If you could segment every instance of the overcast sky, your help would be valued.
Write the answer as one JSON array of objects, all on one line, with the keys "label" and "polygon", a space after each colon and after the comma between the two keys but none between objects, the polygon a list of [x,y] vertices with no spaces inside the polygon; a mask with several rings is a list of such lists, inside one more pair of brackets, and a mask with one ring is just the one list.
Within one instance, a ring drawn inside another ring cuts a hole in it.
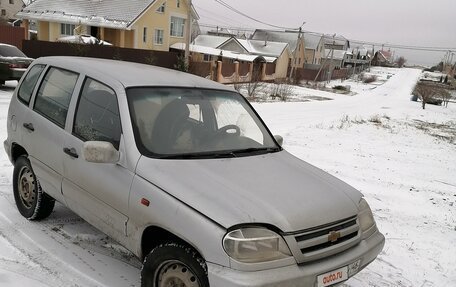
[{"label": "overcast sky", "polygon": [[[445,47],[452,48],[456,53],[456,0],[385,0],[379,1],[365,0],[224,0],[229,5],[256,19],[278,26],[289,27],[298,27],[304,22],[303,30],[332,34],[336,33],[351,39],[389,44],[394,44],[433,47]],[[267,28],[274,29],[248,19],[231,11],[219,4],[214,0],[192,0],[200,17],[200,24],[210,24],[248,28]],[[406,57],[409,63],[434,64],[442,60],[445,52],[421,52],[398,49],[393,49],[396,55],[402,55]],[[456,54],[453,59],[456,60]]]}]

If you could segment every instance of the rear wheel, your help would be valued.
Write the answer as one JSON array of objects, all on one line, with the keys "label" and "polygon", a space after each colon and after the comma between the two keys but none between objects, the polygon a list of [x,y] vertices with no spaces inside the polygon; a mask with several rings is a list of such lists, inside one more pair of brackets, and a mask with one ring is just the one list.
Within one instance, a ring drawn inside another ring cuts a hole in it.
[{"label": "rear wheel", "polygon": [[20,156],[15,162],[13,176],[13,187],[15,202],[20,213],[26,218],[30,220],[39,220],[48,217],[52,212],[55,204],[55,200],[44,192],[42,190],[29,161],[26,156]]},{"label": "rear wheel", "polygon": [[207,267],[204,260],[198,253],[191,248],[185,245],[173,243],[165,243],[154,248],[145,259],[141,273],[141,287],[148,287],[209,287],[207,276]]}]

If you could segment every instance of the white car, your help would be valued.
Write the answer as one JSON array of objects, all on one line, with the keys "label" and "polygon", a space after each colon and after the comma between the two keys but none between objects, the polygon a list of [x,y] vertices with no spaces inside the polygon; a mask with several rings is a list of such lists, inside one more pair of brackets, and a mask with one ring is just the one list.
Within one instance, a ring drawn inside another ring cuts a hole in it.
[{"label": "white car", "polygon": [[319,169],[291,155],[281,147],[282,138],[273,136],[247,101],[232,89],[208,80],[188,74],[141,64],[74,57],[49,57],[36,60],[21,80],[11,100],[7,124],[8,134],[4,146],[14,167],[13,182],[15,200],[21,214],[31,220],[43,219],[51,214],[56,199],[93,225],[119,242],[144,261],[141,278],[143,286],[217,286],[331,286],[347,280],[373,261],[383,248],[384,236],[378,231],[370,208],[359,191]]}]

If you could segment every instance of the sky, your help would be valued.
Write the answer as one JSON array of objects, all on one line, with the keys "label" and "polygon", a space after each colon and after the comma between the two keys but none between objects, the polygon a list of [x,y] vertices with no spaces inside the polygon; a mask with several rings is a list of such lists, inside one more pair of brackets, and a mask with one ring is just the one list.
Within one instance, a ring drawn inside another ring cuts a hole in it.
[{"label": "sky", "polygon": [[[352,40],[380,43],[387,45],[400,45],[430,47],[441,47],[450,48],[456,53],[456,1],[452,0],[385,0],[381,1],[365,0],[266,0],[224,0],[224,2],[253,18],[269,24],[282,27],[297,28],[304,22],[303,30],[330,34],[336,33]],[[245,29],[266,28],[275,29],[232,12],[214,0],[192,0],[200,17],[200,24],[204,30],[205,24],[234,27],[241,27]],[[415,51],[393,48],[396,56],[404,56],[410,64],[432,65],[441,62],[446,52]],[[377,45],[374,49],[379,50],[382,45]],[[452,61],[456,60],[455,54]]]}]

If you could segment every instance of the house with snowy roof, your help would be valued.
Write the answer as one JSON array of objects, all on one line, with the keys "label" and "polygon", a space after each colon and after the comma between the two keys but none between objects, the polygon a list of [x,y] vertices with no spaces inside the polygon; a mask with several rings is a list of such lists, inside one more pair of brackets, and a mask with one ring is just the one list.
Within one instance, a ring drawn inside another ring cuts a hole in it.
[{"label": "house with snowy roof", "polygon": [[314,65],[318,66],[322,64],[322,59],[324,55],[325,51],[325,46],[322,35],[315,33],[306,32],[304,33],[305,45],[305,62],[305,66],[309,66]]},{"label": "house with snowy roof", "polygon": [[323,35],[323,39],[326,50],[334,49],[335,50],[341,50],[345,51],[349,49],[350,48],[350,44],[349,40],[344,37],[343,36],[334,34],[335,35]]},{"label": "house with snowy roof", "polygon": [[49,41],[53,42],[65,36],[71,36],[77,34],[87,34],[108,42],[119,47],[168,51],[170,46],[176,43],[185,41],[188,9],[192,11],[192,19],[196,20],[199,18],[194,8],[188,6],[188,1],[180,0],[112,0],[108,1],[100,0],[35,0],[25,7],[16,16],[23,19],[27,29],[27,22],[32,20],[37,22],[38,40]]},{"label": "house with snowy roof", "polygon": [[305,39],[302,32],[300,35],[298,31],[283,31],[260,29],[256,29],[251,38],[253,40],[266,42],[278,42],[287,43],[291,52],[290,55],[290,66],[296,68],[302,68],[306,62],[305,48],[306,44]]},{"label": "house with snowy roof", "polygon": [[[276,78],[286,78],[288,69],[291,52],[287,43],[255,40],[240,39],[232,36],[232,37],[209,35],[198,35],[192,42],[189,49],[192,54],[192,61],[211,61],[218,60],[234,62],[234,61],[245,62],[251,62],[258,61],[275,64],[275,72]],[[173,45],[170,47],[179,50],[184,50],[186,45],[182,43]]]},{"label": "house with snowy roof", "polygon": [[359,46],[354,48],[350,51],[347,51],[345,59],[344,64],[345,67],[349,67],[364,66],[369,65],[373,57],[373,50],[363,46]]},{"label": "house with snowy roof", "polygon": [[343,67],[346,56],[347,51],[343,50],[327,49],[323,57],[322,65],[326,68],[327,68],[331,67],[337,69]]},{"label": "house with snowy roof", "polygon": [[391,50],[386,51],[384,50],[378,50],[375,54],[372,61],[372,65],[377,66],[383,66],[390,67],[394,66],[393,59],[393,54]]}]

